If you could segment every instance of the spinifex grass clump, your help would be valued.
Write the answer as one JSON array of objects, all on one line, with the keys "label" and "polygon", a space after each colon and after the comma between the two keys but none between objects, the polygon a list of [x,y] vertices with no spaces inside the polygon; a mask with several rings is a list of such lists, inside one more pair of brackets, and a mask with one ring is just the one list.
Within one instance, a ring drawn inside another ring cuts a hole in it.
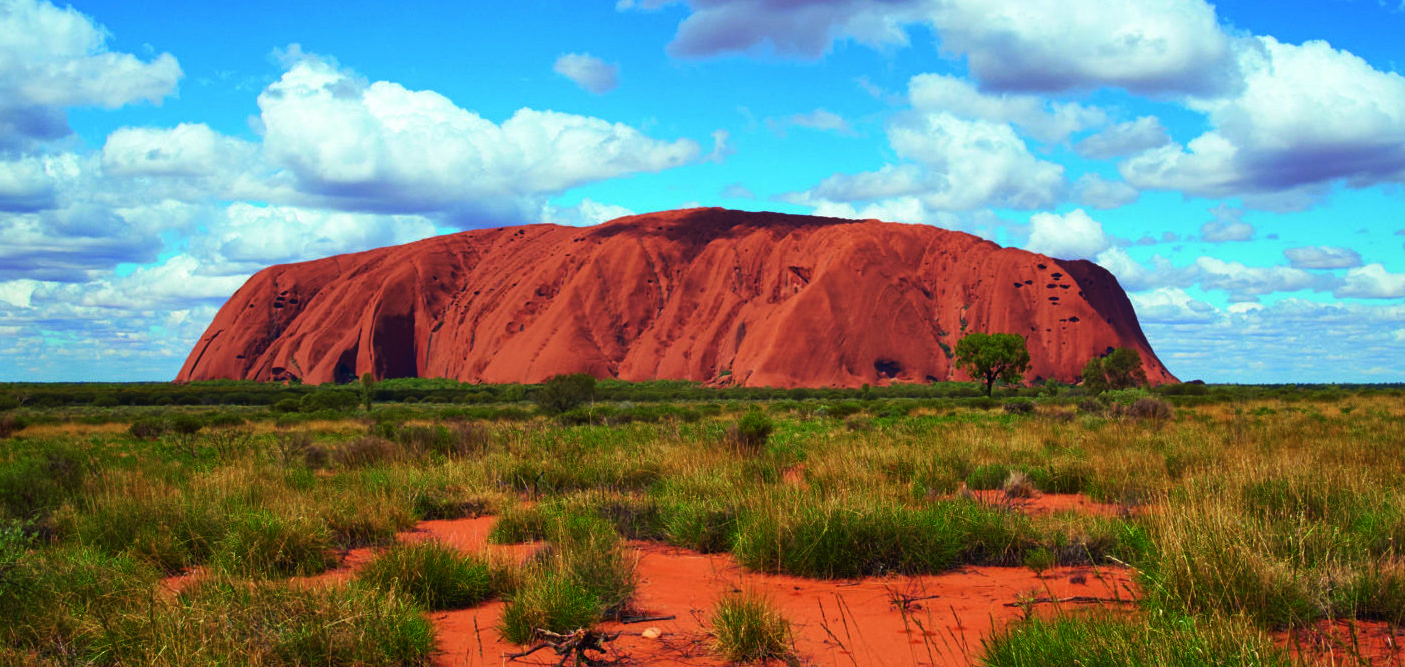
[{"label": "spinifex grass clump", "polygon": [[539,629],[563,634],[591,627],[607,617],[622,612],[633,594],[636,584],[635,562],[610,524],[592,515],[563,515],[555,518],[549,530],[550,545],[529,565],[517,590],[509,596],[499,628],[504,638],[512,643],[527,644],[535,638]]},{"label": "spinifex grass clump", "polygon": [[740,455],[756,455],[765,449],[770,436],[774,430],[774,425],[769,417],[763,412],[759,410],[751,410],[741,417],[736,424],[729,428],[725,437],[726,444],[736,453]]},{"label": "spinifex grass clump", "polygon": [[1297,663],[1265,635],[1240,620],[1215,618],[1200,622],[1187,617],[1146,617],[1122,614],[1095,613],[1086,615],[1060,614],[1050,619],[1036,617],[1011,625],[982,641],[984,655],[981,664],[987,667],[1122,667],[1128,665],[1155,667],[1288,667]]},{"label": "spinifex grass clump", "polygon": [[436,540],[396,544],[367,564],[358,575],[359,579],[374,587],[406,595],[428,610],[456,609],[470,607],[490,597],[494,592],[488,564],[480,558],[463,553]]},{"label": "spinifex grass clump", "polygon": [[793,655],[791,648],[792,635],[791,624],[776,608],[771,600],[753,591],[745,591],[720,598],[713,611],[710,630],[716,652],[730,663],[753,663],[787,659]]},{"label": "spinifex grass clump", "polygon": [[250,512],[233,520],[227,532],[218,545],[212,560],[216,566],[229,572],[252,577],[276,577],[305,576],[320,573],[335,563],[330,532],[322,522],[304,518],[286,518],[267,512]]},{"label": "spinifex grass clump", "polygon": [[35,652],[40,659],[69,659],[76,663],[85,662],[80,656],[96,657],[107,630],[99,621],[139,613],[149,604],[157,575],[155,571],[130,558],[113,558],[90,549],[64,547],[35,551],[30,540],[13,526],[0,531],[0,645]]},{"label": "spinifex grass clump", "polygon": [[1143,565],[1149,604],[1183,613],[1244,614],[1266,627],[1297,626],[1323,618],[1364,618],[1398,623],[1405,619],[1405,567],[1400,566],[1395,545],[1405,538],[1405,504],[1398,490],[1321,467],[1266,476],[1261,469],[1232,468],[1212,477],[1195,477],[1169,499],[1168,506],[1148,518],[1151,536],[1157,548]]},{"label": "spinifex grass clump", "polygon": [[127,634],[112,646],[111,659],[118,664],[283,664],[364,666],[426,664],[433,649],[433,627],[410,599],[357,584],[306,587],[279,583],[252,583],[216,578],[199,582],[179,596],[176,601],[157,607],[161,612],[144,625],[135,620],[123,629]]}]

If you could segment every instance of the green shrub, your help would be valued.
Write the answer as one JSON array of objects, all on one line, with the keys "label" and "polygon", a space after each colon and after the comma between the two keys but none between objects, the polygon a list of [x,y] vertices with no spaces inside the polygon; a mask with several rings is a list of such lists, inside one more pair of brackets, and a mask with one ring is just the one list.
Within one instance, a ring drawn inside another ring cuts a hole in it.
[{"label": "green shrub", "polygon": [[719,508],[704,502],[684,502],[673,506],[663,519],[665,538],[669,544],[703,553],[717,553],[730,551],[737,535],[738,515],[734,508]]},{"label": "green shrub", "polygon": [[520,644],[531,641],[536,627],[563,634],[592,627],[608,616],[615,616],[624,610],[633,594],[636,584],[635,562],[609,524],[592,515],[566,514],[554,517],[548,528],[550,535],[550,547],[539,554],[518,589],[508,596],[500,627],[503,636],[509,641]]},{"label": "green shrub", "polygon": [[726,442],[733,451],[742,455],[755,455],[764,450],[771,434],[774,430],[774,426],[771,420],[762,412],[758,410],[751,410],[741,417],[736,424],[729,428],[726,435]]},{"label": "green shrub", "polygon": [[298,398],[286,398],[279,400],[272,404],[271,408],[274,412],[285,413],[293,413],[301,411],[301,404]]},{"label": "green shrub", "polygon": [[232,519],[227,532],[217,545],[213,560],[214,564],[224,571],[245,576],[265,578],[315,575],[335,564],[330,532],[323,523],[307,519],[287,519],[265,512],[252,512]]},{"label": "green shrub", "polygon": [[532,394],[532,399],[545,412],[550,415],[556,415],[569,411],[577,406],[594,399],[596,383],[596,379],[588,373],[577,373],[566,375],[558,375],[549,379]]},{"label": "green shrub", "polygon": [[536,628],[564,634],[593,627],[604,618],[598,601],[587,586],[564,573],[546,572],[531,577],[511,596],[502,613],[499,630],[505,640],[514,644],[525,645],[537,639]]},{"label": "green shrub", "polygon": [[110,394],[100,394],[92,400],[91,405],[95,407],[106,408],[115,407],[121,404],[116,397]]},{"label": "green shrub", "polygon": [[762,663],[774,660],[789,661],[792,657],[792,632],[790,623],[769,599],[753,591],[745,591],[725,596],[718,601],[714,609],[709,630],[716,652],[730,663]]},{"label": "green shrub", "polygon": [[993,490],[1000,489],[1014,468],[1007,464],[985,464],[977,467],[967,476],[966,482],[968,487],[974,490]]},{"label": "green shrub", "polygon": [[501,513],[490,530],[488,538],[490,542],[497,544],[513,544],[547,539],[548,534],[548,524],[549,518],[543,509],[539,506],[528,507],[515,504]]},{"label": "green shrub", "polygon": [[19,457],[0,468],[0,521],[7,517],[25,520],[42,518],[82,491],[87,480],[95,470],[85,452],[63,444],[41,452]]},{"label": "green shrub", "polygon": [[165,421],[158,418],[146,417],[134,421],[129,427],[128,432],[132,437],[143,440],[154,440],[164,434],[168,430]]},{"label": "green shrub", "polygon": [[1016,398],[1006,401],[1003,405],[1003,409],[1006,414],[1017,415],[1029,415],[1034,413],[1036,408],[1035,404],[1032,400],[1023,398]]},{"label": "green shrub", "polygon": [[435,540],[396,544],[368,563],[358,575],[359,579],[372,586],[406,595],[428,610],[460,609],[473,606],[493,595],[493,587],[487,563],[481,559],[461,553],[456,549]]},{"label": "green shrub", "polygon": [[393,442],[377,436],[364,436],[355,440],[345,443],[332,452],[331,457],[333,462],[338,466],[344,468],[360,468],[393,461],[400,457],[401,451]]},{"label": "green shrub", "polygon": [[355,409],[360,402],[358,393],[349,389],[319,389],[314,392],[303,396],[299,402],[299,407],[298,411],[311,413],[327,410],[340,412]]}]

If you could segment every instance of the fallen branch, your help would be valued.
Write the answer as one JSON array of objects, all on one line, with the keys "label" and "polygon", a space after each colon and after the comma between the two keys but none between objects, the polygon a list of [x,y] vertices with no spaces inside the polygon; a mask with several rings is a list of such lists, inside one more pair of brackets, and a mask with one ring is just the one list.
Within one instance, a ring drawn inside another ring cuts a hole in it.
[{"label": "fallen branch", "polygon": [[1009,603],[1005,603],[1004,606],[1009,607],[1019,607],[1036,604],[1090,603],[1100,604],[1103,603],[1113,603],[1122,604],[1129,603],[1131,600],[1090,596],[1071,596],[1062,598],[1053,598],[1045,597]]},{"label": "fallen branch", "polygon": [[650,616],[628,617],[623,618],[618,622],[621,624],[631,624],[660,621],[673,620],[677,619],[675,615],[667,615],[665,616]]},{"label": "fallen branch", "polygon": [[543,649],[550,648],[562,659],[557,665],[564,666],[574,656],[578,665],[593,666],[611,664],[602,660],[589,657],[586,652],[606,653],[605,643],[614,642],[621,633],[604,633],[582,628],[568,634],[560,634],[539,628],[534,631],[538,637],[546,638],[543,642],[521,652],[503,654],[504,659],[513,660],[528,656]]}]

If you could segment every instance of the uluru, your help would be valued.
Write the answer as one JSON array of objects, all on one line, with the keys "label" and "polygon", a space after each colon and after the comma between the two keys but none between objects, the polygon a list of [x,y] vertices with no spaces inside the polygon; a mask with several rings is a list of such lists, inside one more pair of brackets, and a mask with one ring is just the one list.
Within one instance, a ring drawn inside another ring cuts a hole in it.
[{"label": "uluru", "polygon": [[266,268],[250,278],[224,305],[191,351],[176,381],[233,379],[347,382],[367,372],[378,378],[439,377],[482,383],[537,383],[556,374],[579,372],[627,380],[675,379],[750,386],[811,387],[969,379],[953,364],[952,349],[969,332],[1010,332],[1025,336],[1033,364],[1025,379],[1076,380],[1086,361],[1119,346],[1137,350],[1152,383],[1175,381],[1147,343],[1128,298],[1110,273],[1089,261],[1056,259],[933,226],[708,208],[635,215],[584,228],[542,224],[460,232],[397,246]]}]

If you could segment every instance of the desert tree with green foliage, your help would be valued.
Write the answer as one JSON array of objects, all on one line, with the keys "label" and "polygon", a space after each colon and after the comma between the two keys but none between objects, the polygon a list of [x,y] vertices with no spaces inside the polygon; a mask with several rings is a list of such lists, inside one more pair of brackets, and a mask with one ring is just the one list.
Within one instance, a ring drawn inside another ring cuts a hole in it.
[{"label": "desert tree with green foliage", "polygon": [[1013,385],[1022,381],[1024,373],[1029,370],[1031,361],[1024,337],[1015,334],[997,333],[993,334],[971,333],[959,340],[955,349],[955,359],[958,365],[973,378],[983,382],[985,394],[990,397],[996,380]]},{"label": "desert tree with green foliage", "polygon": [[552,415],[564,413],[594,399],[596,386],[596,379],[588,373],[576,373],[552,376],[532,396],[533,401],[544,411]]},{"label": "desert tree with green foliage", "polygon": [[1136,350],[1129,348],[1116,348],[1106,355],[1092,358],[1084,367],[1081,374],[1084,388],[1092,393],[1100,393],[1110,390],[1128,389],[1148,384],[1142,360]]}]

